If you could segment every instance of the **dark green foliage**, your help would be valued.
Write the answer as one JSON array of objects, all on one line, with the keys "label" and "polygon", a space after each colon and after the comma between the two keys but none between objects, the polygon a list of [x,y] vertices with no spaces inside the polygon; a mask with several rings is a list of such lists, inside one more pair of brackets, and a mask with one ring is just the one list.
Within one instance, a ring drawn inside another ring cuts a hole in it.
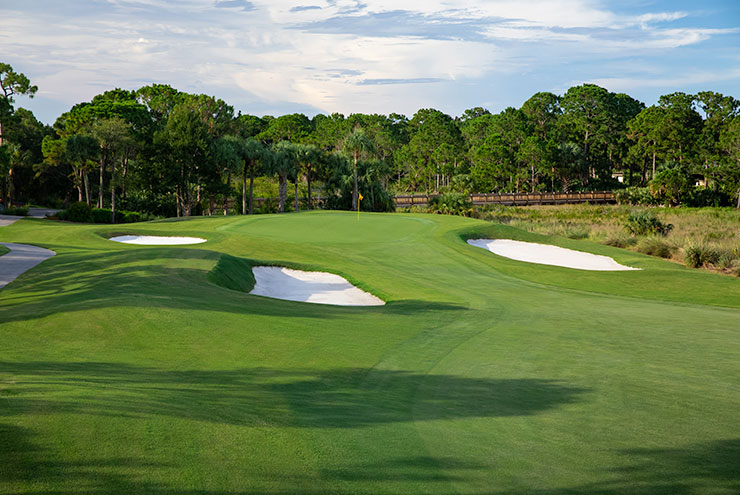
[{"label": "dark green foliage", "polygon": [[720,255],[717,251],[710,246],[702,243],[689,243],[684,249],[684,261],[686,265],[692,268],[698,268],[704,265],[718,262]]},{"label": "dark green foliage", "polygon": [[429,213],[447,214],[469,216],[473,206],[469,196],[467,194],[451,192],[450,193],[446,193],[430,198],[429,203]]},{"label": "dark green foliage", "polygon": [[29,211],[29,207],[18,207],[10,206],[6,208],[0,208],[0,214],[7,215],[23,216],[27,216]]},{"label": "dark green foliage", "polygon": [[729,194],[722,190],[718,190],[701,187],[696,187],[691,189],[683,202],[684,206],[697,207],[709,207],[734,206],[734,198]]},{"label": "dark green foliage", "polygon": [[673,228],[673,224],[664,224],[658,219],[655,213],[648,210],[635,210],[629,214],[625,227],[632,235],[657,235],[664,236],[668,235]]},{"label": "dark green foliage", "polygon": [[73,222],[85,223],[89,223],[93,222],[92,208],[87,203],[83,202],[76,202],[71,205],[68,209],[64,219]]},{"label": "dark green foliage", "polygon": [[615,191],[615,198],[618,204],[638,205],[642,205],[644,206],[657,204],[654,197],[651,195],[648,187],[644,187],[632,186],[634,187],[629,187]]},{"label": "dark green foliage", "polygon": [[[92,223],[111,223],[112,215],[111,210],[102,208],[91,208]],[[117,212],[118,217],[122,212]]]},{"label": "dark green foliage", "polygon": [[[56,218],[67,221],[78,222],[102,224],[110,224],[112,219],[112,210],[105,208],[91,208],[84,202],[73,203],[67,210],[61,210],[56,214]],[[131,223],[155,220],[161,218],[153,214],[122,210],[116,210],[116,223]]]},{"label": "dark green foliage", "polygon": [[652,195],[659,203],[676,206],[682,204],[682,199],[689,195],[693,188],[690,175],[683,167],[675,166],[660,171],[650,183],[650,191]]}]

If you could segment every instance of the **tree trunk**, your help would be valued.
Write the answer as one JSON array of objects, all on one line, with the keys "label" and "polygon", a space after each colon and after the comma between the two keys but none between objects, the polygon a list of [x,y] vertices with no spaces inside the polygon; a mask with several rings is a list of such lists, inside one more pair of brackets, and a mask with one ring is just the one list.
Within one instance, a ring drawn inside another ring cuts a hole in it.
[{"label": "tree trunk", "polygon": [[75,186],[78,192],[78,202],[82,202],[83,198],[82,185],[82,171],[80,170],[74,170],[75,180]]},{"label": "tree trunk", "polygon": [[128,155],[127,151],[124,155],[123,163],[122,180],[122,206],[125,210],[126,206],[126,181],[128,162]]},{"label": "tree trunk", "polygon": [[179,183],[176,187],[176,217],[180,218],[181,214],[181,202],[180,191],[180,187]]},{"label": "tree trunk", "polygon": [[14,195],[15,191],[13,173],[13,168],[9,168],[8,181],[8,206],[12,206],[13,204]]},{"label": "tree trunk", "polygon": [[99,172],[99,181],[98,204],[98,208],[103,208],[103,202],[104,180],[104,174],[105,164],[104,157],[101,157],[100,161]]},{"label": "tree trunk", "polygon": [[253,215],[253,192],[254,172],[255,168],[254,167],[254,160],[251,160],[250,172],[249,195],[249,215]]},{"label": "tree trunk", "polygon": [[654,178],[656,173],[656,153],[657,152],[653,151],[652,160],[652,177],[650,178]]},{"label": "tree trunk", "polygon": [[247,161],[244,159],[244,163],[242,179],[242,214],[246,216],[247,210],[246,194],[247,188]]},{"label": "tree trunk", "polygon": [[295,182],[295,189],[294,206],[295,212],[299,212],[298,190],[298,178],[296,175]]},{"label": "tree trunk", "polygon": [[358,182],[357,171],[358,155],[358,151],[354,151],[354,159],[353,182],[353,191],[352,206],[354,211],[359,211],[358,196]]},{"label": "tree trunk", "polygon": [[111,191],[111,211],[112,209],[111,223],[115,223],[115,210],[116,206],[115,195],[115,183],[114,179],[115,175],[115,160],[112,161],[111,179],[110,183]]},{"label": "tree trunk", "polygon": [[307,166],[306,176],[307,184],[307,188],[308,208],[309,210],[313,209],[312,205],[311,188],[311,165],[310,162]]},{"label": "tree trunk", "polygon": [[91,204],[90,196],[89,183],[89,176],[87,171],[85,169],[84,174],[84,181],[85,191],[86,201],[89,207]]},{"label": "tree trunk", "polygon": [[287,193],[287,175],[279,175],[279,213],[284,213],[284,209]]}]

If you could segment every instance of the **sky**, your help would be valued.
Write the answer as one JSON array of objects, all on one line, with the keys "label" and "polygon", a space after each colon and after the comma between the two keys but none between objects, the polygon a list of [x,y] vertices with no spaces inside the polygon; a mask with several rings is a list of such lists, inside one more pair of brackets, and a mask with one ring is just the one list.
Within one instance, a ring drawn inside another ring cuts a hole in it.
[{"label": "sky", "polygon": [[740,98],[740,0],[670,1],[622,0],[300,0],[296,2],[264,0],[0,0],[0,60],[29,77],[39,88],[35,98],[17,97],[15,105],[30,109],[42,121],[49,124],[75,104],[115,87],[134,89],[153,83],[168,84],[182,91],[217,96],[244,114],[273,115],[301,112],[309,116],[319,113],[400,113],[411,117],[419,108],[436,108],[454,116],[479,105],[496,113],[510,106],[519,107],[538,90],[562,94],[571,86],[592,82],[614,92],[624,92],[650,105],[665,93],[710,90]]}]

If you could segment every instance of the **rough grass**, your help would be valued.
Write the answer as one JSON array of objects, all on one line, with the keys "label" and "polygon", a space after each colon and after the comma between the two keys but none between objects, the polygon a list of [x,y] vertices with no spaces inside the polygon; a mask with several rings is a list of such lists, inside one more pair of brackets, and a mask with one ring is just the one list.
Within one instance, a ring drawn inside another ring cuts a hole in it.
[{"label": "rough grass", "polygon": [[[0,311],[0,493],[173,494],[540,494],[732,494],[739,484],[737,356],[740,352],[740,281],[594,242],[545,236],[479,220],[437,215],[365,214],[314,212],[277,216],[205,218],[135,224],[128,233],[201,236],[209,242],[195,246],[163,247],[122,245],[105,240],[112,227],[65,224],[44,220],[22,220],[2,230],[3,240],[39,244],[59,253],[3,288]],[[338,271],[389,302],[374,308],[333,307],[255,297],[208,282],[215,276],[232,278],[252,259]],[[517,262],[465,244],[465,237],[507,237],[555,244],[609,256],[643,271],[598,273]]]},{"label": "rough grass", "polygon": [[0,245],[0,256],[1,256],[10,252],[10,249],[4,246]]},{"label": "rough grass", "polygon": [[[639,209],[633,206],[619,205],[594,205],[583,204],[577,205],[515,207],[496,206],[485,209],[478,215],[483,219],[508,224],[530,232],[591,240],[612,246],[630,249],[645,252],[646,246],[658,247],[656,242],[644,240],[649,236],[632,236],[626,228],[631,214]],[[730,274],[736,273],[730,267],[733,259],[740,259],[740,211],[732,208],[671,208],[657,207],[648,209],[664,224],[672,224],[673,228],[665,238],[664,247],[655,255],[665,257],[668,248],[671,252],[670,259],[681,264],[686,264],[685,250],[693,245],[702,245],[726,257],[724,264],[708,263],[699,266],[705,269]],[[573,233],[587,233],[584,237]]]}]

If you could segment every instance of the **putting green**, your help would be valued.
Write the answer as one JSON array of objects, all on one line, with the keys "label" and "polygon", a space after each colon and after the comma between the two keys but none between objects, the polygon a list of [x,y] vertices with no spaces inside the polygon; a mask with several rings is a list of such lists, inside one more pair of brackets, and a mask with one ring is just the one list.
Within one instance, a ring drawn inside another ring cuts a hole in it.
[{"label": "putting green", "polygon": [[[673,263],[593,243],[538,236],[507,227],[459,217],[389,214],[309,212],[276,216],[201,218],[127,225],[127,234],[207,237],[208,243],[190,246],[133,246],[109,242],[117,227],[61,224],[46,220],[22,220],[2,229],[2,241],[41,245],[58,253],[0,290],[0,493],[309,494],[339,493],[472,494],[668,494],[735,494],[740,478],[738,357],[740,348],[740,279],[686,269]],[[335,273],[388,301],[380,307],[335,307],[249,296],[251,264],[274,264]],[[617,262],[643,269],[630,272],[589,272],[513,261],[466,244],[464,239],[497,237],[547,243],[613,257]]]}]

